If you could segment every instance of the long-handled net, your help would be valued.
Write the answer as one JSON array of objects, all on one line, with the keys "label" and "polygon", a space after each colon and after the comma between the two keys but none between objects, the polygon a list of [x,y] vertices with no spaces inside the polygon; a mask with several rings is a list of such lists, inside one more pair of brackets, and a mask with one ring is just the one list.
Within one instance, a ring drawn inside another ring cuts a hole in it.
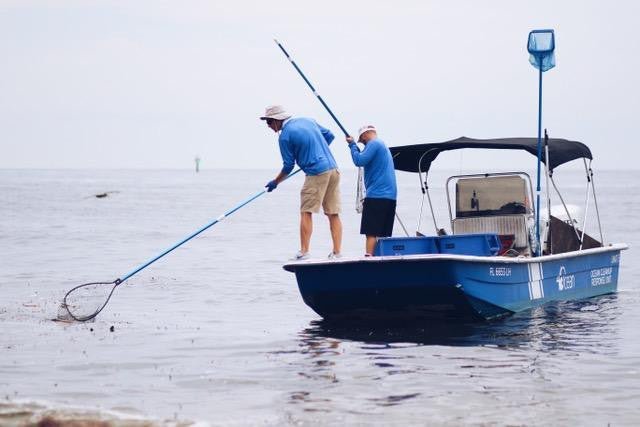
[{"label": "long-handled net", "polygon": [[[157,256],[142,264],[127,274],[111,282],[92,282],[79,285],[73,288],[67,292],[60,307],[58,315],[58,320],[74,320],[84,322],[94,318],[106,307],[117,287],[139,272],[193,238],[224,219],[267,192],[268,190],[264,189],[257,193],[204,226],[179,242],[170,247]],[[287,179],[299,172],[299,168],[287,176]]]},{"label": "long-handled net", "polygon": [[[551,69],[556,65],[554,52],[555,50],[555,35],[553,30],[549,29],[534,30],[529,33],[527,45],[527,49],[530,55],[529,61],[535,68],[539,70],[538,111],[538,128],[537,137],[538,141],[537,152],[537,171],[535,227],[535,252],[536,256],[541,256],[540,225],[540,209],[541,175],[542,143],[541,131],[542,127],[542,79],[543,73]],[[548,179],[548,166],[545,169]],[[550,212],[550,206],[546,207]]]}]

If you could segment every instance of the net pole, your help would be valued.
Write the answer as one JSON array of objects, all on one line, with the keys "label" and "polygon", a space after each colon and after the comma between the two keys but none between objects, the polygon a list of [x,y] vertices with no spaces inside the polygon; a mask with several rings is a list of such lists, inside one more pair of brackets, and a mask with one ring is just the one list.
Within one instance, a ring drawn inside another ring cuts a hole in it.
[{"label": "net pole", "polygon": [[266,190],[262,190],[240,204],[231,210],[226,212],[200,229],[190,235],[179,242],[168,248],[160,254],[154,257],[145,263],[140,265],[120,279],[119,282],[123,282],[174,250],[221,221],[239,209],[243,207],[267,192]]},{"label": "net pole", "polygon": [[[281,43],[275,38],[274,41],[290,63],[302,78],[315,96],[332,118],[347,138],[351,136],[318,92],[294,60],[289,54]],[[358,169],[356,195],[356,211],[359,212],[360,196],[363,184],[363,168],[359,167]]]},{"label": "net pole", "polygon": [[[224,219],[261,196],[268,191],[264,189],[244,201],[201,228],[179,242],[168,248],[158,255],[137,267],[123,277],[116,280],[116,285],[125,281],[166,255],[184,244]],[[285,179],[288,179],[292,176],[298,173],[302,169],[297,169],[288,175]]]},{"label": "net pole", "polygon": [[350,135],[326,103],[320,94],[316,90],[312,84],[305,75],[293,59],[278,40],[274,39],[275,42],[280,49],[311,90],[312,92],[330,115],[346,137],[349,137]]},{"label": "net pole", "polygon": [[[541,171],[542,146],[541,135],[542,105],[542,76],[543,72],[541,65],[539,72],[539,87],[538,96],[539,106],[538,110],[537,153],[537,175],[536,198],[536,221],[535,225],[536,239],[536,256],[540,256],[540,223],[539,225],[540,217]],[[542,58],[540,60],[542,63]]]}]

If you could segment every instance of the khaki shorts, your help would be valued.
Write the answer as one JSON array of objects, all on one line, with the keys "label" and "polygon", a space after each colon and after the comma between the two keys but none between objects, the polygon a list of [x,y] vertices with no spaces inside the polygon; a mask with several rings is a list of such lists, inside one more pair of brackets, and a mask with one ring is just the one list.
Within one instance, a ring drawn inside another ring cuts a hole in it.
[{"label": "khaki shorts", "polygon": [[313,175],[306,176],[304,184],[301,191],[301,205],[300,212],[318,213],[322,205],[324,212],[326,215],[339,214],[341,209],[339,184],[340,180],[340,173],[336,168],[317,175]]}]

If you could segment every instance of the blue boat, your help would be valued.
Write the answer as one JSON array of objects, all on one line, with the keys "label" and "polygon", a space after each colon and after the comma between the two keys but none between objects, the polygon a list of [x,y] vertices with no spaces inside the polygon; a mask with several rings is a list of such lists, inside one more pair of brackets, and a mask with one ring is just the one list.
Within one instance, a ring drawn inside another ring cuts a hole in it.
[{"label": "blue boat", "polygon": [[[526,172],[506,172],[451,176],[446,183],[449,217],[448,231],[438,226],[429,195],[428,174],[432,163],[441,152],[460,149],[523,150],[537,156],[537,138],[511,138],[479,140],[462,137],[452,141],[395,147],[391,148],[396,170],[418,173],[423,196],[427,199],[433,219],[434,234],[385,238],[378,241],[375,256],[333,260],[306,260],[285,264],[283,269],[294,273],[304,302],[326,320],[353,319],[372,320],[396,318],[413,320],[423,318],[467,319],[471,318],[490,319],[529,309],[554,301],[575,300],[613,293],[617,290],[621,250],[627,249],[626,244],[604,244],[591,164],[592,156],[588,147],[580,142],[546,137],[542,159],[546,174],[546,210],[538,222],[541,238],[537,239],[533,188]],[[582,218],[576,217],[576,208],[566,204],[553,178],[554,168],[574,160],[583,160],[587,179],[586,198]],[[584,233],[590,205],[594,207],[599,231],[599,240]],[[551,206],[551,188],[557,193],[559,205]]]}]

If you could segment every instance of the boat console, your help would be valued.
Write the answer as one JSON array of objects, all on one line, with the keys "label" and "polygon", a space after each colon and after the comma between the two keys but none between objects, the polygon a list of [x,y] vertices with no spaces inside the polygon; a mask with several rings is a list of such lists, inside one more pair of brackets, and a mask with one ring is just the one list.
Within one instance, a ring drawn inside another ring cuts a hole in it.
[{"label": "boat console", "polygon": [[[494,233],[500,236],[502,241],[512,243],[503,250],[503,254],[529,256],[533,252],[531,236],[533,232],[534,218],[533,210],[530,201],[534,199],[530,176],[524,172],[509,172],[451,176],[447,181],[447,197],[449,209],[451,228],[454,235],[464,235],[478,233]],[[455,206],[453,211],[449,190],[451,183],[455,183]]]}]

